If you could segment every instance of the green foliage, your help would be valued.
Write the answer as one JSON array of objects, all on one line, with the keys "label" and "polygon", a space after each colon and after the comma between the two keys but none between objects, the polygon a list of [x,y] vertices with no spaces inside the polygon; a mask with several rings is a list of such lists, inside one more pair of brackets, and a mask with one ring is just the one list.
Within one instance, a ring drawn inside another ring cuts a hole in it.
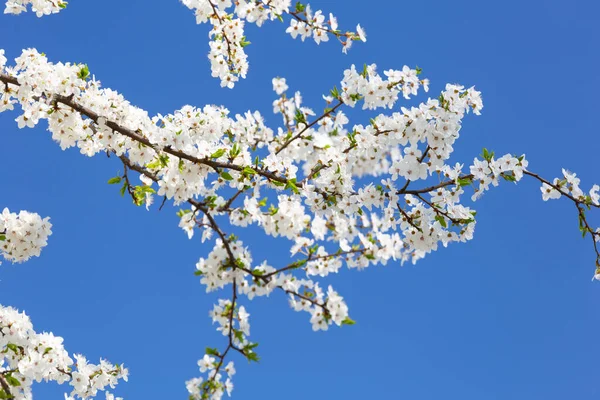
[{"label": "green foliage", "polygon": [[77,77],[83,80],[86,80],[90,75],[89,67],[85,64],[83,64],[80,68]]}]

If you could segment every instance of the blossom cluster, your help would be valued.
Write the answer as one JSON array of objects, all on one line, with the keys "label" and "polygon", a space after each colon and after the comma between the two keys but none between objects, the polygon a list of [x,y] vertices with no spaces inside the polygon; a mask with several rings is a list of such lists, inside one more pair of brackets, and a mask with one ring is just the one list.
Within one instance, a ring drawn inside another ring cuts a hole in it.
[{"label": "blossom cluster", "polygon": [[596,184],[592,186],[592,187],[587,194],[580,188],[580,180],[575,173],[573,173],[565,169],[562,169],[563,178],[555,178],[552,184],[548,183],[543,183],[540,189],[542,193],[542,197],[544,201],[551,199],[557,199],[566,193],[583,202],[596,206],[600,206],[600,186]]},{"label": "blossom cluster", "polygon": [[[114,365],[105,360],[101,359],[99,364],[90,364],[83,355],[74,354],[75,363],[63,346],[63,339],[50,333],[39,333],[34,331],[30,318],[24,313],[13,308],[0,305],[0,389],[0,396],[5,399],[23,400],[31,398],[31,387],[34,382],[51,381],[61,384],[68,383],[72,386],[72,391],[64,398],[71,399],[87,399],[95,396],[100,391],[115,387],[119,380],[128,380],[128,370],[121,365]],[[106,395],[107,400],[115,398],[108,391]]]},{"label": "blossom cluster", "polygon": [[317,44],[328,41],[330,35],[337,37],[343,45],[344,53],[350,48],[353,40],[366,41],[366,35],[360,25],[356,28],[358,33],[340,31],[335,17],[330,13],[327,22],[322,11],[313,12],[310,6],[297,2],[292,9],[292,0],[241,0],[237,1],[227,0],[182,0],[183,4],[195,12],[197,24],[209,23],[213,26],[209,33],[210,45],[209,59],[211,63],[212,76],[220,79],[222,87],[233,88],[236,82],[241,78],[245,78],[249,67],[244,47],[250,44],[245,35],[245,23],[253,23],[260,27],[267,21],[279,20],[283,21],[283,15],[289,16],[291,22],[287,31],[294,38],[300,36],[303,41],[308,37],[312,37]]},{"label": "blossom cluster", "polygon": [[[281,126],[269,127],[258,111],[232,115],[224,106],[185,107],[168,114],[151,115],[129,103],[119,92],[101,87],[84,64],[51,63],[46,56],[30,48],[16,58],[14,66],[8,66],[0,50],[0,80],[4,85],[0,101],[0,112],[20,108],[16,121],[19,128],[32,127],[46,120],[52,137],[64,149],[75,147],[84,155],[108,154],[117,157],[124,171],[107,182],[121,187],[121,194],[130,196],[135,204],[150,206],[157,195],[181,207],[179,225],[191,239],[199,230],[203,241],[214,240],[212,250],[196,263],[196,274],[208,292],[233,287],[232,299],[220,301],[211,315],[229,343],[226,350],[208,350],[199,366],[206,379],[197,378],[187,383],[193,398],[218,398],[232,390],[233,365],[224,361],[230,349],[253,361],[257,356],[248,337],[247,312],[237,301],[243,296],[249,300],[277,292],[285,294],[293,310],[308,312],[313,331],[353,323],[345,299],[330,286],[325,290],[321,279],[336,273],[344,266],[360,269],[390,262],[414,262],[453,242],[465,242],[473,238],[477,212],[464,201],[467,190],[474,201],[501,180],[518,183],[526,174],[550,185],[529,170],[525,156],[506,155],[499,158],[487,150],[470,165],[449,162],[460,135],[463,120],[470,112],[478,116],[483,108],[481,93],[474,88],[448,83],[438,97],[428,99],[410,108],[396,104],[430,89],[419,68],[388,69],[379,74],[376,65],[367,65],[361,70],[353,66],[344,71],[341,83],[325,94],[322,112],[305,105],[300,91],[290,95],[288,82],[283,78],[273,79],[273,111],[283,117]],[[276,267],[251,252],[237,236],[224,232],[223,223],[235,227],[257,226],[267,236],[288,242],[291,259],[288,265]],[[565,182],[551,187],[577,203],[583,231],[597,240],[600,234],[590,227],[581,206],[598,207],[598,188],[593,189],[588,196],[580,193],[575,175],[565,175]],[[346,111],[350,108],[382,111],[367,122],[351,124]],[[222,11],[233,5],[224,0],[215,8]],[[131,174],[139,175],[139,183]]]},{"label": "blossom cluster", "polygon": [[[209,378],[205,380],[201,377],[193,378],[185,383],[191,399],[204,399],[207,395],[216,400],[220,399],[225,392],[230,396],[233,389],[233,384],[231,379],[236,372],[234,364],[231,360],[224,366],[225,351],[222,355],[217,349],[208,348],[206,354],[198,362],[200,372],[208,374]],[[249,342],[247,338],[250,334],[249,315],[243,306],[238,306],[228,300],[219,300],[210,313],[212,319],[218,326],[217,330],[229,338],[229,345],[227,350],[234,349],[247,357],[249,361],[258,361],[258,357],[254,350],[258,344]],[[222,371],[226,373],[227,377],[224,382]]]},{"label": "blossom cluster", "polygon": [[4,14],[13,14],[17,15],[27,11],[27,7],[30,6],[32,11],[36,13],[37,17],[58,13],[67,6],[67,2],[62,0],[8,0],[5,4]]},{"label": "blossom cluster", "polygon": [[513,182],[517,182],[521,180],[528,163],[524,156],[517,157],[507,154],[496,160],[493,153],[490,153],[484,148],[483,161],[475,157],[473,165],[469,168],[474,181],[480,183],[472,197],[473,200],[478,199],[485,191],[489,189],[490,185],[498,186],[500,178]]},{"label": "blossom cluster", "polygon": [[52,226],[48,217],[43,219],[37,214],[24,211],[20,211],[19,214],[12,213],[6,207],[0,215],[0,253],[6,260],[17,263],[26,261],[32,257],[36,257],[40,255],[41,249],[47,245],[47,240],[51,233]]}]

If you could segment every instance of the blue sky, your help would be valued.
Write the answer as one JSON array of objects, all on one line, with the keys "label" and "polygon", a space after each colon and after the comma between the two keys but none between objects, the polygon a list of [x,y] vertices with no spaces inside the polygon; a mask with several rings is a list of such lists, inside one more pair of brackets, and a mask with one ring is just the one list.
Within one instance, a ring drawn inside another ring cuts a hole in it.
[{"label": "blue sky", "polygon": [[[376,8],[363,1],[315,1],[313,6],[336,13],[342,27],[365,26],[369,40],[344,56],[335,42],[319,45],[291,40],[280,23],[248,28],[250,76],[233,90],[220,89],[218,81],[209,76],[207,26],[196,26],[192,13],[176,1],[109,0],[90,2],[73,0],[66,11],[47,18],[0,16],[0,45],[12,59],[24,48],[35,47],[55,61],[85,62],[99,79],[151,113],[171,111],[185,105],[223,104],[235,113],[258,108],[274,127],[280,120],[271,114],[271,77],[285,75],[292,90],[301,90],[308,105],[321,108],[320,95],[336,84],[349,64],[376,63],[383,69],[419,65],[431,82],[433,96],[448,82],[474,85],[483,92],[485,106],[482,117],[467,117],[452,160],[469,163],[485,146],[499,153],[526,153],[532,170],[553,179],[563,166],[578,173],[586,189],[599,182],[598,153],[597,94],[600,90],[597,17],[600,7],[596,1],[495,2],[378,0]],[[256,366],[237,358],[234,399],[402,399],[597,399],[600,393],[597,376],[600,284],[592,282],[594,256],[589,242],[580,238],[573,204],[564,201],[543,203],[537,183],[524,181],[517,186],[506,183],[488,193],[475,205],[479,213],[475,240],[438,251],[415,265],[390,265],[359,272],[343,270],[332,282],[348,302],[357,325],[313,334],[306,315],[293,312],[282,295],[244,303],[251,315],[252,333],[262,359]],[[120,171],[116,160],[83,157],[75,150],[62,152],[43,128],[18,131],[13,114],[2,114],[0,156],[3,166],[1,205],[51,216],[55,231],[41,258],[16,267],[5,263],[0,267],[0,303],[26,310],[37,328],[63,336],[70,351],[83,353],[95,361],[101,356],[130,367],[131,379],[116,390],[127,399],[187,398],[183,381],[198,375],[196,363],[207,346],[221,347],[224,342],[211,325],[207,312],[218,296],[205,294],[193,272],[196,261],[210,249],[195,239],[190,242],[178,227],[173,207],[148,212],[124,199],[105,181]],[[275,266],[288,260],[265,236],[241,235],[259,261],[267,257]],[[33,393],[39,399],[62,399],[63,388],[41,385]]]}]

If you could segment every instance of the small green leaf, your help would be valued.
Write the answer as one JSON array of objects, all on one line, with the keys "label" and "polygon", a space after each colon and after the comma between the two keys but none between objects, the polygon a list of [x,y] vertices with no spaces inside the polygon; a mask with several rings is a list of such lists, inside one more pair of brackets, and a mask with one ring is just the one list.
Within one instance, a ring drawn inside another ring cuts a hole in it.
[{"label": "small green leaf", "polygon": [[242,173],[244,175],[252,175],[256,174],[256,171],[250,167],[247,167],[247,166],[243,168]]},{"label": "small green leaf", "polygon": [[361,74],[362,77],[367,78],[368,76],[368,68],[367,64],[364,64],[363,70]]},{"label": "small green leaf", "polygon": [[300,123],[306,124],[306,121],[304,113],[298,108],[297,108],[295,112],[295,116],[294,119],[297,124],[301,124]]},{"label": "small green leaf", "polygon": [[438,221],[443,228],[447,228],[447,223],[444,217],[440,215],[436,215],[435,220]]},{"label": "small green leaf", "polygon": [[219,353],[217,349],[213,348],[211,348],[207,347],[205,353],[209,355],[219,356]]},{"label": "small green leaf", "polygon": [[285,189],[287,189],[291,190],[294,194],[298,194],[300,193],[296,185],[296,179],[294,178],[295,179],[290,179],[288,180],[286,186],[285,184]]},{"label": "small green leaf", "polygon": [[246,354],[246,358],[247,358],[249,362],[259,362],[260,359],[256,352],[249,352],[247,353]]},{"label": "small green leaf", "polygon": [[118,176],[116,177],[114,177],[108,180],[108,184],[119,184],[121,182],[122,178],[123,177]]},{"label": "small green leaf", "polygon": [[347,317],[342,321],[342,325],[355,325],[356,323],[357,322],[348,317]]},{"label": "small green leaf", "polygon": [[516,182],[516,178],[515,176],[511,174],[507,174],[503,173],[501,176],[507,181],[512,182]]},{"label": "small green leaf", "polygon": [[12,343],[9,343],[5,346],[14,352],[17,353],[19,352],[19,350],[18,346]]},{"label": "small green leaf", "polygon": [[219,149],[210,156],[211,158],[216,159],[220,158],[222,156],[226,153],[226,149]]},{"label": "small green leaf", "polygon": [[336,99],[340,98],[339,97],[339,92],[337,87],[335,85],[334,87],[330,92],[331,96]]},{"label": "small green leaf", "polygon": [[458,184],[461,186],[468,186],[472,184],[472,179],[470,178],[459,178],[458,180]]},{"label": "small green leaf", "polygon": [[84,65],[82,65],[77,75],[80,79],[85,80],[89,77],[90,73],[89,68],[85,63]]},{"label": "small green leaf", "polygon": [[251,44],[251,42],[246,40],[246,38],[247,37],[243,36],[240,42],[240,46],[243,48],[244,48]]},{"label": "small green leaf", "polygon": [[10,386],[16,387],[21,386],[21,385],[20,381],[11,375],[6,375],[5,378],[7,382]]},{"label": "small green leaf", "polygon": [[234,180],[233,179],[233,178],[229,172],[225,171],[223,171],[220,175],[222,178],[228,181]]},{"label": "small green leaf", "polygon": [[177,212],[177,216],[181,218],[182,217],[186,214],[191,213],[192,211],[188,209],[181,209]]}]

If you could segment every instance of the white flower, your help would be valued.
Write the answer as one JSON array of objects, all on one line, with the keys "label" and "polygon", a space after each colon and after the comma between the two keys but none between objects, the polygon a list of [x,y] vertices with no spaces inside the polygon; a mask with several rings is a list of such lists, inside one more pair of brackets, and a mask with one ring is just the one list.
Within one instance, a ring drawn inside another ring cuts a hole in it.
[{"label": "white flower", "polygon": [[367,42],[366,33],[359,23],[356,28],[359,37],[362,42]]}]

